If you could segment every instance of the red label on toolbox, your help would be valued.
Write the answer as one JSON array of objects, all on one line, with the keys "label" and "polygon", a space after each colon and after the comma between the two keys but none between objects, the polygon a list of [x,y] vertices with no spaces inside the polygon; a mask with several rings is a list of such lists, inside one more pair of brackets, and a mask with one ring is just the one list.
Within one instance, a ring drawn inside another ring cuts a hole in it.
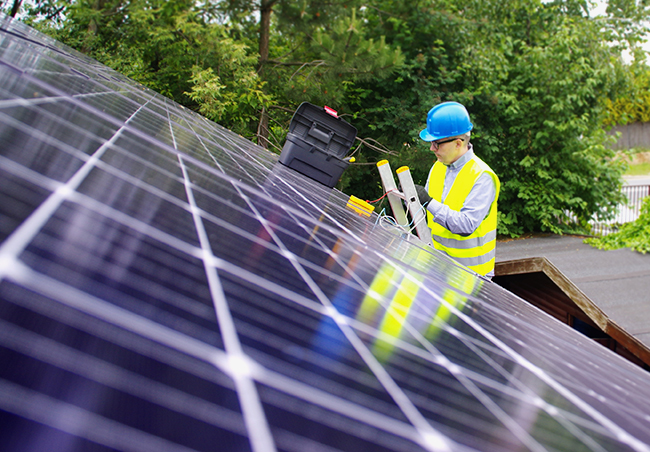
[{"label": "red label on toolbox", "polygon": [[327,106],[324,106],[325,111],[331,115],[335,117],[338,117],[337,112],[331,108]]}]

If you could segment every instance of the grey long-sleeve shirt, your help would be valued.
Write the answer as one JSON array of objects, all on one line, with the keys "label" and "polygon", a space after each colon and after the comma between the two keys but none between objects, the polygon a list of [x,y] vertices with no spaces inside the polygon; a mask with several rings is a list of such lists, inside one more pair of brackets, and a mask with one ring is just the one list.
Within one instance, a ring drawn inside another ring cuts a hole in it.
[{"label": "grey long-sleeve shirt", "polygon": [[[463,236],[471,235],[476,230],[488,213],[490,207],[496,196],[496,188],[492,177],[488,174],[482,174],[476,181],[460,211],[454,211],[442,203],[432,199],[427,206],[427,210],[433,214],[433,221],[441,225],[453,233]],[[473,148],[470,143],[468,151],[455,162],[447,166],[442,197],[444,201],[460,170],[474,155]],[[425,188],[428,192],[428,183],[430,176],[430,171]]]}]

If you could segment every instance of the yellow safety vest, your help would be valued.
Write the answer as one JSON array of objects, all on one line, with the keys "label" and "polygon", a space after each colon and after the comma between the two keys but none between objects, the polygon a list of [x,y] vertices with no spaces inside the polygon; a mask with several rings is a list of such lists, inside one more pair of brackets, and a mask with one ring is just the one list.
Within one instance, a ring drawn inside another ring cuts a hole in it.
[{"label": "yellow safety vest", "polygon": [[[496,231],[497,221],[497,201],[500,189],[500,182],[496,174],[478,157],[474,156],[460,170],[444,201],[449,208],[456,211],[460,211],[474,184],[480,175],[487,172],[494,179],[496,191],[495,198],[487,215],[475,231],[470,236],[462,236],[451,232],[439,224],[433,221],[433,215],[428,211],[428,224],[431,230],[434,247],[444,252],[455,260],[481,275],[486,275],[494,270],[495,264]],[[447,167],[440,162],[436,162],[432,169],[428,183],[429,196],[442,203],[442,195]]]}]

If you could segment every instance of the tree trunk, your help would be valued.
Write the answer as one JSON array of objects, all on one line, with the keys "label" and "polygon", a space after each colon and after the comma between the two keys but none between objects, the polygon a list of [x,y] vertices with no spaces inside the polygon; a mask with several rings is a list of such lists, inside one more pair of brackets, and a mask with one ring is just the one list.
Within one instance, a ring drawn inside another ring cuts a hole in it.
[{"label": "tree trunk", "polygon": [[[87,32],[81,51],[82,53],[87,54],[90,52],[93,38],[97,35],[98,25],[94,18],[91,18],[90,22],[88,26]],[[104,8],[105,0],[96,0],[92,6],[93,9],[100,11]]]},{"label": "tree trunk", "polygon": [[14,0],[13,6],[10,15],[11,17],[15,17],[17,14],[19,10],[22,3],[22,0]]},{"label": "tree trunk", "polygon": [[[277,0],[261,0],[260,5],[260,25],[259,48],[258,73],[261,78],[263,78],[265,65],[268,61],[269,55],[270,29],[270,24],[273,7]],[[267,112],[264,108],[261,113],[257,136],[259,145],[267,149],[269,145],[268,137],[269,133],[268,123],[269,125],[269,120]]]},{"label": "tree trunk", "polygon": [[270,23],[273,7],[277,0],[262,0],[260,4],[260,25],[259,48],[259,70],[260,74],[263,72],[264,66],[268,60],[269,54],[270,30]]}]

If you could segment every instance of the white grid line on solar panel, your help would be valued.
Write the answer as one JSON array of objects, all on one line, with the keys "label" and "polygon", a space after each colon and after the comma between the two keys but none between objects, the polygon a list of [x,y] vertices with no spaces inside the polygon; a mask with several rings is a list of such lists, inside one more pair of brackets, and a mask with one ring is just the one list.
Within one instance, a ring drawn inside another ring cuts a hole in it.
[{"label": "white grid line on solar panel", "polygon": [[[269,235],[280,249],[285,257],[290,260],[292,264],[320,301],[330,313],[330,317],[334,320],[345,335],[347,339],[398,405],[402,411],[418,431],[421,436],[421,445],[431,450],[451,450],[452,441],[432,427],[392,378],[381,365],[370,351],[350,328],[345,318],[341,316],[329,299],[306,271],[294,254],[290,252],[279,239],[272,226],[269,226],[268,221],[259,212],[252,203],[248,202],[249,206],[263,225]],[[239,194],[247,199],[244,193]]]},{"label": "white grid line on solar panel", "polygon": [[[543,347],[529,348],[528,353],[540,357],[545,354],[544,367],[549,369],[548,374],[561,385],[565,387],[571,392],[577,394],[584,393],[585,388],[596,388],[607,383],[586,371],[587,366],[576,366],[569,361],[578,359],[572,349],[568,349],[564,358],[556,353],[547,350]],[[517,333],[527,338],[528,343],[541,343],[552,346],[557,332],[549,331],[548,335],[543,334],[543,323],[535,323],[536,328],[532,328],[532,324],[519,322],[520,327],[532,329],[526,333]],[[624,417],[623,413],[627,411],[633,412],[638,410],[631,407],[630,403],[624,404],[619,404],[612,400],[607,404],[603,404],[590,397],[585,393],[584,399],[593,399],[594,406],[599,405],[601,410],[616,407],[621,410],[618,414]],[[575,335],[573,339],[579,342],[573,346],[579,348],[593,348],[596,356],[602,349],[587,339]],[[493,330],[502,317],[507,317],[506,313],[499,312],[492,320],[481,323],[489,326]],[[612,365],[610,355],[602,361],[611,367],[610,372],[620,373],[621,369]],[[608,385],[599,393],[610,394],[616,391],[612,385]],[[509,337],[514,333],[511,331],[505,331],[502,336]],[[572,368],[572,373],[563,372],[561,368]],[[630,370],[637,371],[636,367],[629,365]],[[520,341],[520,345],[529,346]],[[643,428],[636,431],[644,432]],[[554,347],[559,350],[559,346]]]},{"label": "white grid line on solar panel", "polygon": [[[8,264],[17,260],[19,255],[61,204],[79,185],[92,169],[105,151],[120,135],[123,131],[125,127],[122,127],[92,155],[88,159],[81,167],[66,183],[59,186],[41,206],[33,212],[27,220],[9,237],[0,245],[0,258],[1,266],[4,267]],[[0,281],[2,280],[4,273],[0,267]]]},{"label": "white grid line on solar panel", "polygon": [[14,351],[69,372],[97,382],[128,394],[213,425],[241,434],[245,432],[244,426],[237,413],[193,395],[126,369],[65,345],[59,342],[24,329],[0,319],[0,344]]},{"label": "white grid line on solar panel", "polygon": [[[8,278],[18,284],[44,296],[131,332],[204,361],[210,363],[228,375],[232,375],[231,363],[224,352],[158,324],[150,320],[131,313],[43,275],[39,274],[19,264]],[[272,371],[258,367],[254,367],[250,370],[256,373],[253,377],[258,381],[278,390],[323,407],[334,412],[384,430],[401,437],[413,440],[414,429],[406,424],[338,397]],[[114,341],[112,336],[107,340]]]},{"label": "white grid line on solar panel", "polygon": [[[120,120],[116,120],[112,115],[105,112],[100,108],[86,102],[74,103],[77,106],[89,111],[88,112],[112,123],[117,127],[121,127],[123,124]],[[58,93],[67,100],[71,100],[76,98],[67,95],[51,85],[41,81],[28,74],[22,74],[22,78],[28,78],[30,82],[38,84],[43,84],[43,87]],[[129,124],[129,130],[140,139],[143,139],[151,144],[166,145],[166,143],[160,142],[154,137],[150,136],[136,127],[132,127]],[[154,97],[148,100],[159,99],[162,97],[147,90],[147,93]],[[250,161],[257,162],[257,161],[251,154],[244,152]],[[173,153],[176,152],[170,145],[166,150]],[[154,113],[160,120],[162,115]],[[138,108],[138,104],[133,104],[133,108]]]},{"label": "white grid line on solar panel", "polygon": [[457,310],[455,306],[450,306],[450,309],[472,326],[479,332],[487,338],[492,340],[493,342],[517,361],[520,365],[534,374],[557,392],[591,417],[597,422],[615,434],[617,439],[635,450],[642,451],[650,451],[649,447],[638,439],[628,433],[616,423],[590,404],[578,397],[566,387],[550,375],[549,372],[539,367],[517,352],[487,329],[462,312]]},{"label": "white grid line on solar panel", "polygon": [[19,416],[113,449],[136,452],[149,451],[189,452],[193,450],[171,442],[159,437],[125,425],[76,406],[53,398],[0,379],[0,408]]},{"label": "white grid line on solar panel", "polygon": [[[185,181],[185,188],[199,238],[206,273],[212,300],[214,304],[217,317],[231,369],[231,375],[235,382],[244,417],[252,447],[257,452],[276,450],[270,429],[258,394],[251,377],[261,371],[253,369],[258,365],[245,355],[242,349],[216,269],[210,264],[212,255],[208,238],[199,209],[196,204],[185,166],[182,158],[179,154],[179,161]],[[176,143],[170,122],[170,131],[175,149]]]}]

